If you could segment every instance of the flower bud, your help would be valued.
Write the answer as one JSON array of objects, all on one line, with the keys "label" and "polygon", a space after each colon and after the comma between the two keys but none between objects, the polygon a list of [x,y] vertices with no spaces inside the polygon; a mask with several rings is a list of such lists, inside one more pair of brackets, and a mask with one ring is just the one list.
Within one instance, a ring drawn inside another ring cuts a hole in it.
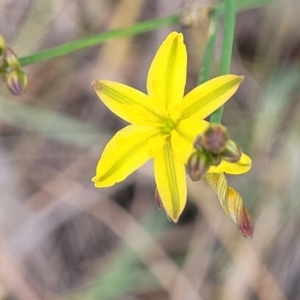
[{"label": "flower bud", "polygon": [[231,216],[231,217],[235,222],[238,228],[243,235],[244,237],[248,237],[252,238],[254,229],[254,223],[252,219],[251,215],[246,207],[244,206],[243,201],[240,195],[233,188],[229,187],[227,189],[226,198],[227,214]]},{"label": "flower bud", "polygon": [[155,200],[158,208],[164,210],[164,207],[160,196],[156,187],[155,192]]},{"label": "flower bud", "polygon": [[187,172],[192,181],[198,181],[208,170],[211,164],[211,160],[209,158],[205,153],[199,151],[195,151],[197,152],[192,153],[188,160],[187,165]]},{"label": "flower bud", "polygon": [[243,235],[244,237],[249,238],[249,237],[252,238],[253,237],[254,227],[254,223],[251,215],[247,208],[244,206],[243,206],[241,211],[237,220],[237,225],[240,231]]},{"label": "flower bud", "polygon": [[4,76],[4,80],[6,83],[8,87],[8,88],[13,95],[19,95],[23,92],[27,85],[27,77],[23,70],[18,69],[14,69],[8,73],[5,73]]},{"label": "flower bud", "polygon": [[201,142],[204,148],[208,151],[216,154],[220,153],[224,150],[229,138],[228,132],[226,128],[220,124],[210,124],[210,126],[204,132],[202,136]]},{"label": "flower bud", "polygon": [[196,138],[194,142],[193,146],[196,150],[203,151],[201,152],[205,151],[205,150],[202,143],[202,134],[199,134]]},{"label": "flower bud", "polygon": [[3,36],[0,34],[0,56],[2,56],[6,48],[6,42]]},{"label": "flower bud", "polygon": [[12,69],[16,68],[20,68],[20,66],[19,61],[17,56],[14,52],[10,47],[9,47],[5,50],[3,59],[5,66],[6,67],[10,67]]},{"label": "flower bud", "polygon": [[240,160],[242,153],[242,151],[241,150],[233,140],[229,140],[226,144],[225,149],[221,152],[220,156],[221,154],[222,159],[232,163],[238,162]]},{"label": "flower bud", "polygon": [[248,237],[252,238],[254,230],[254,223],[250,213],[243,203],[243,200],[239,193],[229,186],[225,177],[224,173],[208,173],[204,176],[206,180],[210,186],[217,195],[222,208],[229,218],[230,217],[237,226],[240,231],[244,237]]},{"label": "flower bud", "polygon": [[216,154],[210,153],[211,163],[211,165],[216,166],[217,166],[221,163],[222,159],[222,156],[220,154]]}]

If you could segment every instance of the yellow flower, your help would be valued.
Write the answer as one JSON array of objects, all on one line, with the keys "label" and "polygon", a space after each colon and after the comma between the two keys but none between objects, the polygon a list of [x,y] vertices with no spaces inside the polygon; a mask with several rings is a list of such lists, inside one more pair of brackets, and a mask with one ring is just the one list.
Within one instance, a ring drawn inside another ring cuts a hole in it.
[{"label": "yellow flower", "polygon": [[[151,64],[147,80],[147,95],[131,87],[116,82],[105,80],[96,81],[92,84],[97,94],[106,106],[117,115],[131,124],[116,133],[106,146],[98,163],[95,177],[92,179],[96,187],[107,187],[123,180],[147,161],[153,157],[155,178],[158,192],[166,212],[171,219],[176,222],[184,208],[186,203],[187,194],[185,165],[193,148],[193,143],[197,135],[205,130],[209,123],[202,120],[223,104],[235,93],[243,79],[243,76],[229,75],[217,77],[197,87],[184,96],[184,90],[186,82],[187,54],[182,33],[172,32],[160,46]],[[235,163],[223,162],[217,167],[212,167],[208,170],[215,173],[224,172],[238,174],[246,172],[250,169],[251,161],[249,157],[243,154],[239,162]]]}]

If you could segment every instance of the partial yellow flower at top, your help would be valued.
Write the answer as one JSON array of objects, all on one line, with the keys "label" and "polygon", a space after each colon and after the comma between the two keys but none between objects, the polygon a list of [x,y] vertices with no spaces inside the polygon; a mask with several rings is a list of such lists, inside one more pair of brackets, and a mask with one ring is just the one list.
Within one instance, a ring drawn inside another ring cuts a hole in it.
[{"label": "partial yellow flower at top", "polygon": [[[187,54],[181,33],[171,32],[159,48],[152,62],[148,73],[147,84],[148,95],[133,88],[116,82],[105,80],[94,81],[92,84],[97,94],[105,105],[118,116],[131,124],[117,132],[106,146],[98,163],[95,176],[92,180],[97,188],[112,186],[121,181],[152,158],[154,162],[154,174],[158,192],[163,206],[168,216],[176,223],[185,206],[187,197],[186,174],[186,163],[193,149],[193,143],[197,135],[202,132],[208,127],[209,123],[203,119],[225,103],[236,91],[243,80],[243,76],[227,75],[217,77],[195,88],[184,97],[184,90],[186,82],[187,68]],[[239,162],[233,163],[223,161],[216,167],[211,167],[207,172],[220,173],[224,172],[235,174],[247,172],[251,166],[251,159],[243,153]]]}]

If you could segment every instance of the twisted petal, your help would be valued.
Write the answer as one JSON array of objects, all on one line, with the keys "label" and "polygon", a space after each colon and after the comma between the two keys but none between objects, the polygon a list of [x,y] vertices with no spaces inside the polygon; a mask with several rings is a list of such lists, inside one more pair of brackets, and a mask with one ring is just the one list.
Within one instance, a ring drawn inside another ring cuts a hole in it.
[{"label": "twisted petal", "polygon": [[189,117],[200,118],[202,119],[205,118],[221,106],[235,93],[243,79],[243,76],[231,75],[225,75],[214,78],[195,88],[185,96],[181,105],[181,112],[182,110],[181,118],[184,119]]},{"label": "twisted petal", "polygon": [[163,206],[165,209],[169,217],[175,222],[177,221],[184,207],[185,207],[187,194],[185,165],[175,156],[171,143],[170,138],[165,139],[163,148],[160,154],[154,157],[154,166],[155,178],[157,186],[158,192],[162,201]]},{"label": "twisted petal", "polygon": [[228,217],[230,217],[237,226],[242,234],[246,237],[253,237],[254,225],[251,215],[243,203],[241,196],[232,188],[228,186],[224,173],[218,173],[220,174],[213,173],[209,173],[211,174],[206,174],[205,178],[208,183],[216,194],[221,205]]},{"label": "twisted petal", "polygon": [[170,110],[177,105],[181,103],[183,97],[186,80],[187,56],[186,49],[183,40],[183,35],[180,33],[172,32],[161,45],[154,58],[150,67],[147,80],[147,86],[148,94],[152,102],[155,107],[162,107],[165,111]]},{"label": "twisted petal", "polygon": [[208,172],[211,173],[222,173],[224,172],[230,174],[240,174],[248,172],[250,170],[252,161],[250,158],[250,157],[243,153],[239,161],[235,163],[225,162],[227,161],[222,161],[217,167],[213,166],[211,166]]},{"label": "twisted petal", "polygon": [[147,126],[130,125],[117,132],[115,135],[107,144],[98,163],[95,176],[92,180],[95,184],[96,187],[106,187],[114,185],[114,184],[123,180],[134,171],[144,164],[151,156],[148,145],[148,140],[155,137],[157,135],[157,131],[151,127]]},{"label": "twisted petal", "polygon": [[186,164],[191,153],[193,148],[193,144],[198,134],[202,133],[209,125],[207,121],[199,119],[193,118],[189,118],[181,121],[177,124],[176,129],[172,131],[171,141],[174,151],[178,157],[182,162]]},{"label": "twisted petal", "polygon": [[121,118],[125,120],[130,123],[139,124],[146,124],[154,122],[160,122],[161,118],[156,110],[155,113],[151,108],[149,98],[147,95],[135,89],[120,83],[115,82],[107,80],[102,80],[91,83],[95,91],[104,104],[114,113]]}]

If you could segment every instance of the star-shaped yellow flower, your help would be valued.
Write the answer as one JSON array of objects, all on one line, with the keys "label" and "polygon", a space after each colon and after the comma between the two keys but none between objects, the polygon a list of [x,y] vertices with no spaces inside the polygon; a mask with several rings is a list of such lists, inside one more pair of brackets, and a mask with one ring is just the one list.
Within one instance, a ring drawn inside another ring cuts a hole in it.
[{"label": "star-shaped yellow flower", "polygon": [[[176,223],[186,204],[187,193],[185,165],[193,148],[193,142],[198,134],[206,129],[209,124],[204,119],[224,103],[235,93],[243,79],[243,76],[229,75],[217,77],[197,87],[184,96],[184,90],[186,82],[187,55],[182,33],[172,32],[160,46],[151,64],[147,80],[147,95],[131,87],[116,82],[105,80],[96,81],[92,84],[97,94],[106,106],[118,116],[131,124],[116,133],[106,146],[98,163],[95,177],[92,179],[96,187],[107,187],[123,180],[147,161],[153,157],[156,186],[163,205],[169,217]],[[217,173],[224,172],[235,174],[247,172],[251,165],[251,159],[243,153],[239,163],[222,162],[219,166],[210,168],[209,172]]]}]

